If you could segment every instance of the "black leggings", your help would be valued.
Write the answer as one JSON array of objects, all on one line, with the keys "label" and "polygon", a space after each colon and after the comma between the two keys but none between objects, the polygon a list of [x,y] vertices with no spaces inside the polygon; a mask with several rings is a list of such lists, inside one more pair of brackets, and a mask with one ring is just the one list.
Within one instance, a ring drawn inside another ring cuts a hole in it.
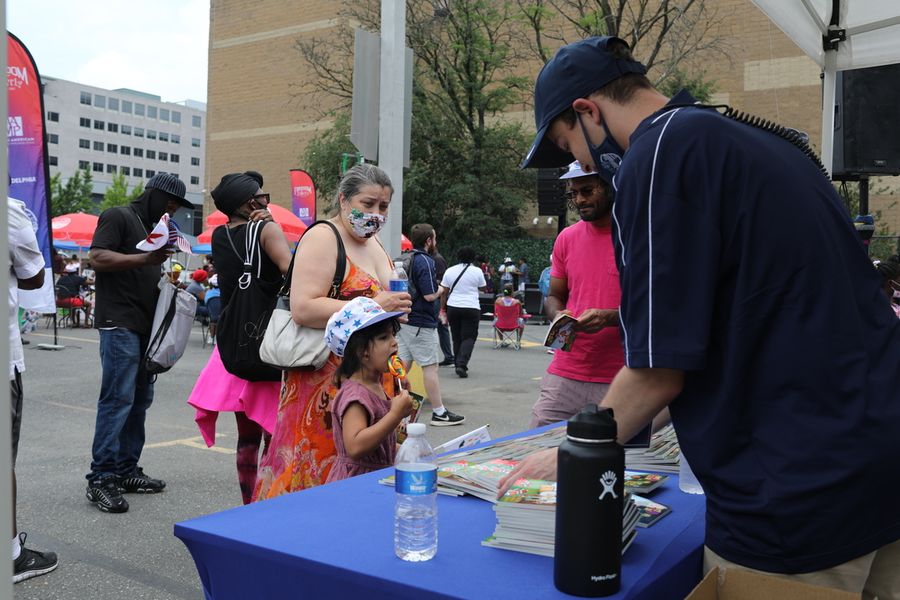
[{"label": "black leggings", "polygon": [[467,369],[478,334],[478,328],[481,314],[479,309],[457,308],[447,306],[447,313],[453,344],[456,367]]}]

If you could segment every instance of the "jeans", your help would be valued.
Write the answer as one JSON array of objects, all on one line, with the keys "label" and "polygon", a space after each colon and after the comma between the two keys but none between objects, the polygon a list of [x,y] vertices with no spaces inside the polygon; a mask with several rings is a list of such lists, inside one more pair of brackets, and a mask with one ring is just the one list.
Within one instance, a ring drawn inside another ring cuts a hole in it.
[{"label": "jeans", "polygon": [[478,334],[478,330],[481,313],[479,309],[460,308],[448,307],[447,309],[455,357],[455,367],[467,369]]},{"label": "jeans", "polygon": [[149,341],[147,337],[124,328],[99,331],[102,378],[92,450],[91,472],[85,477],[89,480],[115,475],[125,476],[135,472],[145,441],[145,415],[153,399],[153,386],[151,377],[142,367],[142,360]]},{"label": "jeans", "polygon": [[454,361],[454,347],[451,347],[450,331],[447,326],[444,325],[439,322],[437,328],[441,350],[445,361]]}]

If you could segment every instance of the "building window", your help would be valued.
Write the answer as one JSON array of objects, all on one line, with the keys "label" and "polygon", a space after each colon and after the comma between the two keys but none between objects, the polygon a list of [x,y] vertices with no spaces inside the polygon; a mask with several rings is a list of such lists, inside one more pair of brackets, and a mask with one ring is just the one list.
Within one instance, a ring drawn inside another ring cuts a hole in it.
[{"label": "building window", "polygon": [[198,138],[192,138],[191,143],[192,147],[199,148],[201,144],[201,140]]},{"label": "building window", "polygon": [[177,163],[179,163],[180,162],[180,158],[178,154],[171,154],[170,157],[170,162]]},{"label": "building window", "polygon": [[127,100],[122,100],[121,107],[121,112],[129,114],[131,114],[133,110],[132,107],[132,102]]},{"label": "building window", "polygon": [[79,139],[79,147],[85,149],[90,149],[90,141],[87,139]]},{"label": "building window", "polygon": [[147,117],[152,119],[156,119],[157,117],[157,107],[153,106],[147,106]]},{"label": "building window", "polygon": [[49,157],[49,165],[52,166],[58,166],[58,157],[51,155]]},{"label": "building window", "polygon": [[94,120],[93,124],[94,128],[95,129],[100,130],[104,130],[105,128],[105,123],[102,121],[98,120]]},{"label": "building window", "polygon": [[117,170],[116,166],[111,164],[107,164],[106,167],[106,172],[109,173],[115,174]]},{"label": "building window", "polygon": [[172,111],[171,118],[171,122],[177,124],[181,123],[181,113],[178,111]]},{"label": "building window", "polygon": [[143,138],[144,136],[144,129],[139,127],[135,127],[134,130],[134,136]]},{"label": "building window", "polygon": [[146,152],[146,158],[149,159],[155,159],[156,157],[156,151],[154,150],[149,150],[149,148]]},{"label": "building window", "polygon": [[166,132],[159,132],[159,140],[163,142],[168,142],[169,140],[169,134]]},{"label": "building window", "polygon": [[120,147],[120,154],[125,155],[130,155],[131,153],[131,148],[128,146],[123,146],[125,145],[121,146]]},{"label": "building window", "polygon": [[122,125],[120,131],[123,135],[131,135],[132,131],[132,130],[131,126],[127,125]]},{"label": "building window", "polygon": [[199,177],[197,176],[192,176],[191,175],[190,180],[191,185],[199,185]]},{"label": "building window", "polygon": [[106,143],[106,151],[110,153],[117,153],[117,145],[108,143],[107,145]]},{"label": "building window", "polygon": [[96,151],[101,151],[101,153],[104,149],[104,143],[99,141],[94,141],[93,145],[93,149]]},{"label": "building window", "polygon": [[94,172],[98,172],[102,173],[103,171],[103,163],[98,162],[94,162],[92,165],[92,169]]},{"label": "building window", "polygon": [[120,169],[121,174],[125,175],[126,176],[130,176],[130,168],[126,166],[122,166]]},{"label": "building window", "polygon": [[143,157],[143,149],[141,148],[135,147],[134,150],[133,155],[136,157]]},{"label": "building window", "polygon": [[85,170],[90,169],[91,166],[89,161],[81,160],[78,161],[78,166],[79,170]]},{"label": "building window", "polygon": [[145,105],[139,103],[135,103],[134,106],[134,114],[138,116],[144,116],[145,114]]},{"label": "building window", "polygon": [[153,177],[156,173],[154,170],[147,169],[145,172],[145,175],[148,179]]},{"label": "building window", "polygon": [[59,114],[58,112],[48,111],[47,116],[48,120],[52,122],[59,122]]},{"label": "building window", "polygon": [[198,166],[200,165],[200,161],[199,157],[191,157],[191,165],[194,166]]},{"label": "building window", "polygon": [[52,133],[50,134],[49,135],[49,143],[52,144],[57,144],[59,143],[59,139],[58,134],[54,134]]},{"label": "building window", "polygon": [[148,129],[146,133],[147,135],[146,134],[147,139],[153,139],[153,140],[157,139],[157,131]]},{"label": "building window", "polygon": [[135,167],[133,171],[133,176],[136,177],[142,177],[143,175],[143,169],[141,168]]},{"label": "building window", "polygon": [[108,101],[108,109],[118,111],[119,109],[119,100],[115,98],[109,98]]},{"label": "building window", "polygon": [[168,159],[168,153],[166,152],[160,152],[158,153],[159,157],[159,160],[163,161],[167,161]]},{"label": "building window", "polygon": [[161,108],[159,112],[159,116],[160,120],[169,122],[170,118],[170,110]]},{"label": "building window", "polygon": [[88,92],[82,91],[80,94],[80,103],[84,105],[92,105],[92,95]]},{"label": "building window", "polygon": [[118,132],[118,124],[114,123],[108,123],[108,127],[107,128],[109,132],[116,133]]},{"label": "building window", "polygon": [[175,144],[180,144],[180,135],[176,134],[172,134],[171,137],[171,142]]},{"label": "building window", "polygon": [[106,97],[102,95],[94,94],[94,106],[101,108],[106,108]]},{"label": "building window", "polygon": [[91,119],[82,117],[80,119],[80,126],[90,128],[91,126]]},{"label": "building window", "polygon": [[201,127],[201,116],[197,115],[193,115],[192,118],[192,126],[195,127]]}]

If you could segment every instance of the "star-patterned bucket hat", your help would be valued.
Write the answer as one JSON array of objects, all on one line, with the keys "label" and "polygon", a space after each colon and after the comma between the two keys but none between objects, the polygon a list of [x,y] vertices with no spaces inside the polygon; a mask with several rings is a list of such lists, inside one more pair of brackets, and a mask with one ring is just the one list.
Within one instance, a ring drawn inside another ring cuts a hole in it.
[{"label": "star-patterned bucket hat", "polygon": [[377,303],[368,297],[357,297],[349,302],[329,319],[325,329],[325,342],[333,353],[339,357],[343,357],[346,346],[351,336],[356,332],[364,328],[386,320],[403,315],[403,312],[387,312]]}]

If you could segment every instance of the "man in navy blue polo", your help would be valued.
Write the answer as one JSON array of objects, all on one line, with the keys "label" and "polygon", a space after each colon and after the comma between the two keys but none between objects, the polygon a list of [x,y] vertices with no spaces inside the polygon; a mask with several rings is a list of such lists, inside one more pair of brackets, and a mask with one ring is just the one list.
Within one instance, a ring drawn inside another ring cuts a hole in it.
[{"label": "man in navy blue polo", "polygon": [[[841,202],[820,166],[792,143],[768,131],[731,120],[708,108],[698,107],[686,91],[669,100],[654,89],[624,42],[615,38],[591,38],[563,47],[539,74],[534,95],[538,135],[523,167],[559,167],[577,158],[586,169],[596,170],[610,152],[624,155],[615,179],[614,240],[622,290],[621,326],[626,362],[601,404],[615,409],[619,439],[627,439],[668,405],[685,454],[707,495],[705,567],[734,564],[884,598],[900,596],[900,513],[896,509],[900,480],[896,477],[900,443],[900,323],[883,300],[878,279]],[[520,476],[555,477],[554,453],[530,456],[509,480]]]}]

